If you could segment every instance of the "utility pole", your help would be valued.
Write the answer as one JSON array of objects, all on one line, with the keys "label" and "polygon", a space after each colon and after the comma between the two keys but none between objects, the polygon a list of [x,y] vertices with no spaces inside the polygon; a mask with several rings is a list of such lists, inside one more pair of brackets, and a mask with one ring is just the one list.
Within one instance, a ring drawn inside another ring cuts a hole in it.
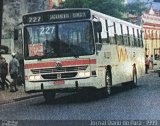
[{"label": "utility pole", "polygon": [[2,19],[3,15],[2,17],[3,13],[3,0],[0,0],[0,47],[1,45],[2,30],[2,23],[3,17]]}]

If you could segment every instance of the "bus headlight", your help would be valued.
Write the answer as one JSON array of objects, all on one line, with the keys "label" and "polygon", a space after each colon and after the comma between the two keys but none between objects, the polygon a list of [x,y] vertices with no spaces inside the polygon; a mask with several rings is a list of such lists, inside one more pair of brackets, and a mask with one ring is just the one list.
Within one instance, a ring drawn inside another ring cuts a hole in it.
[{"label": "bus headlight", "polygon": [[90,77],[91,73],[87,71],[81,71],[78,73],[78,77]]},{"label": "bus headlight", "polygon": [[41,79],[41,76],[39,75],[33,75],[29,76],[29,79],[30,81],[39,80]]}]

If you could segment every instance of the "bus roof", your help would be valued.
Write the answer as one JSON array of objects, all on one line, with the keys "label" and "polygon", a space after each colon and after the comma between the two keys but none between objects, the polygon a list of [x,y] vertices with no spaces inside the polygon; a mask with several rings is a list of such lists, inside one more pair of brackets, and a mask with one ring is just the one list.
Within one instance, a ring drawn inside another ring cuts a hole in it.
[{"label": "bus roof", "polygon": [[110,16],[106,14],[104,14],[100,12],[94,11],[96,10],[91,10],[91,13],[99,16],[100,17],[104,18],[108,20],[109,19],[113,21],[114,23],[114,21],[120,23],[126,24],[126,25],[134,27],[141,28],[141,26],[136,24],[134,24],[130,22],[128,22],[124,20],[114,17]]}]

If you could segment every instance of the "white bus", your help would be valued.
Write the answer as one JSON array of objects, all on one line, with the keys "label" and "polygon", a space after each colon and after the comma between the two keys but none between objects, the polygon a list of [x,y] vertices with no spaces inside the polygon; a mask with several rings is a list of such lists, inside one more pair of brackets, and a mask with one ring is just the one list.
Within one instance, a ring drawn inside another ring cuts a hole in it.
[{"label": "white bus", "polygon": [[45,99],[48,101],[54,99],[56,93],[60,91],[71,91],[86,88],[92,88],[101,89],[101,87],[107,96],[111,93],[112,86],[126,82],[131,82],[135,85],[137,85],[137,78],[141,77],[144,73],[144,48],[141,27],[130,23],[104,14],[88,9],[84,9],[68,9],[52,10],[28,14],[23,16],[23,49],[25,72],[25,92],[37,92],[42,91]]}]

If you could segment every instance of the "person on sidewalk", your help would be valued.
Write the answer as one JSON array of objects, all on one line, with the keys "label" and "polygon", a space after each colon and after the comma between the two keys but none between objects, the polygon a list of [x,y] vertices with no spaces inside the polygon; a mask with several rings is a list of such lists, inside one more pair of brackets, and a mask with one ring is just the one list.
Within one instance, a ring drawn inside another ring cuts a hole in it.
[{"label": "person on sidewalk", "polygon": [[152,54],[149,60],[150,64],[150,68],[153,69],[153,56]]},{"label": "person on sidewalk", "polygon": [[[9,64],[9,69],[10,75],[13,80],[11,83],[11,87],[10,92],[18,91],[17,87],[17,83],[18,73],[19,68],[20,64],[19,66],[19,61],[17,60],[16,55],[15,53],[12,53],[12,59]],[[15,89],[16,90],[13,89],[14,87]]]},{"label": "person on sidewalk", "polygon": [[3,56],[2,58],[1,56],[1,79],[3,87],[2,89],[5,90],[5,85],[7,88],[8,90],[9,88],[9,84],[5,81],[7,80],[6,77],[8,73],[8,64]]},{"label": "person on sidewalk", "polygon": [[146,55],[145,60],[145,73],[148,74],[149,64],[150,64],[149,60],[148,55]]}]

